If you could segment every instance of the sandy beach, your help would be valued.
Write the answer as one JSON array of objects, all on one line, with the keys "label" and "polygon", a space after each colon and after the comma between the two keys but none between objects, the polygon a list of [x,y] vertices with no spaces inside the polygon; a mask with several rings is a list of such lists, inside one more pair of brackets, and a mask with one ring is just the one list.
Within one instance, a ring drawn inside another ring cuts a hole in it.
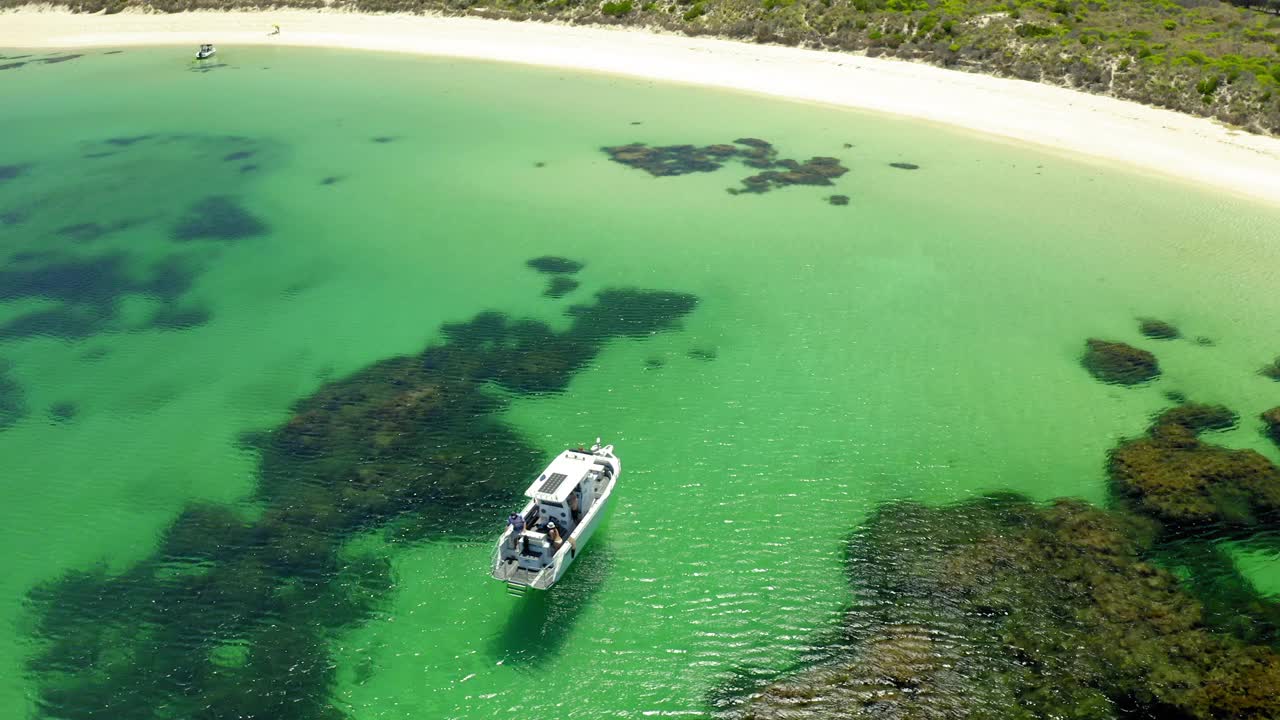
[{"label": "sandy beach", "polygon": [[[500,61],[607,73],[740,90],[795,100],[863,109],[927,120],[1100,159],[1280,205],[1280,139],[1253,135],[1203,119],[1130,102],[1017,80],[1004,79],[900,61],[784,47],[649,33],[636,30],[455,18],[292,11],[92,15],[34,9],[0,14],[0,48],[58,48],[217,44],[224,45],[264,44],[337,47]],[[273,23],[283,27],[280,35],[267,35]]]}]

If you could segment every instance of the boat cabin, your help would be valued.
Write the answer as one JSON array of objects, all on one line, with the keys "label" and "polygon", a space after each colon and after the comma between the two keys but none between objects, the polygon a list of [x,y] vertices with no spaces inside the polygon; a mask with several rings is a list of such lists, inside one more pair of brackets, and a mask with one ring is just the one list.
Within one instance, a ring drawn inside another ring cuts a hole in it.
[{"label": "boat cabin", "polygon": [[554,521],[562,537],[567,537],[580,521],[582,509],[591,505],[598,491],[599,472],[595,456],[588,452],[578,452],[570,450],[563,453],[552,462],[526,490],[525,495],[532,499],[537,512],[538,524]]}]

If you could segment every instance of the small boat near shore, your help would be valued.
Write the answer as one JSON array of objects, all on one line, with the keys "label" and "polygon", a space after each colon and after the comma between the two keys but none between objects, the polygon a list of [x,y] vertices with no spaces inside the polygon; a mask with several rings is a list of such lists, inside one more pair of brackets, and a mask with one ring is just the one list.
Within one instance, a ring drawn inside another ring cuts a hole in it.
[{"label": "small boat near shore", "polygon": [[621,464],[612,445],[601,446],[598,439],[590,450],[570,449],[557,456],[528,488],[525,494],[530,500],[519,513],[514,513],[508,520],[508,526],[499,538],[493,561],[492,578],[506,582],[509,594],[523,597],[530,589],[547,590],[560,580],[599,525],[621,471]]},{"label": "small boat near shore", "polygon": [[216,48],[211,44],[202,44],[194,58],[200,60],[210,58],[216,54]]}]

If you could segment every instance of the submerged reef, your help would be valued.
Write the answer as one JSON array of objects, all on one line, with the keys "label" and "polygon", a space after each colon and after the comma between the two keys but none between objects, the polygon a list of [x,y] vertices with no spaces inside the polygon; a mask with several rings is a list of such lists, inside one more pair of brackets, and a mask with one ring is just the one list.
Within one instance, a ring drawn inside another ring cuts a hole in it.
[{"label": "submerged reef", "polygon": [[0,183],[4,183],[15,179],[29,171],[31,164],[0,164]]},{"label": "submerged reef", "polygon": [[551,275],[546,289],[543,293],[544,296],[558,299],[563,297],[579,287],[580,283],[576,280],[564,276],[578,273],[584,267],[583,263],[567,258],[555,256],[540,256],[526,261],[527,266],[543,274]]},{"label": "submerged reef", "polygon": [[1082,364],[1088,372],[1101,381],[1112,384],[1129,385],[1144,383],[1157,377],[1160,372],[1155,356],[1151,353],[1120,342],[1113,342],[1090,338],[1086,343],[1086,351],[1082,359]]},{"label": "submerged reef", "polygon": [[908,170],[916,170],[920,168],[918,164],[903,162],[893,162],[888,164],[889,166],[897,169]]},{"label": "submerged reef", "polygon": [[100,308],[90,306],[66,305],[65,306],[28,312],[0,326],[0,340],[7,340],[38,337],[52,337],[64,339],[81,339],[98,333],[106,329],[111,323],[112,315],[105,312]]},{"label": "submerged reef", "polygon": [[580,283],[573,279],[561,276],[557,276],[551,278],[548,282],[547,288],[542,295],[557,299],[563,297],[579,287]]},{"label": "submerged reef", "polygon": [[742,180],[743,187],[729,189],[730,194],[759,193],[790,185],[833,185],[832,180],[849,172],[838,159],[830,157],[814,157],[802,163],[794,159],[778,158],[776,148],[767,141],[749,137],[736,139],[733,144],[652,146],[640,142],[602,148],[612,161],[645,171],[656,177],[678,176],[698,172],[712,172],[720,169],[730,160],[737,159],[746,166],[765,171]]},{"label": "submerged reef", "polygon": [[1262,368],[1258,373],[1273,380],[1280,381],[1280,358],[1277,358],[1276,360]]},{"label": "submerged reef", "polygon": [[234,241],[268,233],[267,225],[248,211],[234,197],[219,195],[205,198],[192,205],[171,231],[171,237],[177,241],[206,240]]},{"label": "submerged reef", "polygon": [[83,54],[68,54],[64,55],[53,55],[40,58],[28,59],[34,57],[31,55],[23,55],[6,57],[0,54],[0,60],[10,60],[15,62],[0,63],[0,70],[18,69],[32,63],[53,64],[57,64],[83,57]]},{"label": "submerged reef", "polygon": [[53,404],[48,411],[50,419],[55,423],[64,423],[69,422],[75,418],[79,413],[79,407],[76,403],[66,401]]},{"label": "submerged reef", "polygon": [[1149,318],[1144,318],[1139,320],[1139,330],[1147,338],[1164,340],[1181,338],[1181,334],[1177,327],[1169,323],[1157,319]]},{"label": "submerged reef", "polygon": [[130,266],[124,253],[113,252],[93,257],[73,258],[38,256],[30,260],[14,260],[0,271],[0,302],[23,300],[40,300],[57,303],[54,307],[38,309],[21,315],[0,326],[0,340],[41,336],[79,339],[112,329],[120,329],[119,306],[124,297],[133,295],[151,297],[168,304],[187,291],[194,279],[194,270],[180,257],[173,257],[152,265],[140,278]]},{"label": "submerged reef", "polygon": [[1167,411],[1157,418],[1145,436],[1124,442],[1110,452],[1108,467],[1113,489],[1124,504],[1161,522],[1168,533],[1177,534],[1217,527],[1254,526],[1262,520],[1273,518],[1280,509],[1280,470],[1265,457],[1254,450],[1228,448],[1204,442],[1198,435],[1204,431],[1226,429],[1235,425],[1235,414],[1221,406],[1185,405]]},{"label": "submerged reef", "polygon": [[212,313],[206,308],[200,307],[182,307],[170,304],[156,310],[147,323],[148,328],[160,330],[185,330],[204,325],[208,323],[212,317]]},{"label": "submerged reef", "polygon": [[228,63],[203,61],[189,66],[188,71],[203,74],[219,69],[230,67]]},{"label": "submerged reef", "polygon": [[1157,546],[1151,554],[1153,561],[1177,574],[1180,580],[1202,605],[1205,624],[1215,630],[1230,634],[1248,643],[1269,645],[1273,650],[1280,650],[1280,603],[1273,597],[1261,595],[1249,579],[1240,571],[1231,555],[1220,542],[1204,542],[1201,538],[1177,539]]},{"label": "submerged reef", "polygon": [[104,223],[91,221],[62,226],[55,231],[58,235],[78,243],[90,243],[109,235],[132,228],[141,223],[139,220],[128,219]]},{"label": "submerged reef", "polygon": [[1165,426],[1174,425],[1196,434],[1206,431],[1216,431],[1232,429],[1237,426],[1239,418],[1235,412],[1222,405],[1211,405],[1188,402],[1184,399],[1179,405],[1163,412],[1154,418],[1153,431],[1157,434],[1166,434]]},{"label": "submerged reef", "polygon": [[849,170],[841,165],[837,158],[829,157],[814,157],[803,163],[785,159],[774,162],[772,166],[783,170],[769,170],[746,178],[742,181],[744,189],[730,189],[731,193],[763,193],[772,189],[792,185],[832,185],[832,179],[843,175]]},{"label": "submerged reef", "polygon": [[[7,261],[0,270],[0,304],[13,304],[0,326],[0,340],[10,341],[41,336],[74,341],[102,333],[188,328],[201,323],[189,304],[180,303],[198,276],[216,257],[218,248],[194,242],[155,245],[154,221],[197,200],[184,217],[165,219],[176,224],[174,235],[181,240],[232,240],[266,231],[266,224],[228,199],[241,195],[247,182],[233,164],[216,161],[235,154],[249,154],[266,164],[284,153],[283,146],[242,136],[132,132],[71,144],[71,151],[39,164],[43,178],[60,178],[52,187],[35,188],[16,206],[25,224],[7,236]],[[186,181],[193,163],[203,168],[200,187],[193,190]],[[29,165],[8,165],[0,174],[24,179]],[[126,210],[136,206],[138,187],[145,187],[149,210]],[[102,183],[99,178],[120,173],[135,179],[129,183]],[[153,321],[138,320],[136,311],[155,314]]]},{"label": "submerged reef", "polygon": [[834,206],[846,206],[849,204],[850,200],[849,196],[845,195],[832,195],[827,198],[829,203]]},{"label": "submerged reef", "polygon": [[1273,650],[1212,629],[1204,623],[1204,607],[1171,573],[1142,559],[1155,534],[1148,520],[1070,500],[1041,505],[1008,494],[937,508],[903,502],[882,506],[853,536],[847,552],[853,594],[835,659],[759,688],[726,715],[747,720],[823,720],[839,718],[964,718],[1010,720],[1039,718],[1112,719],[1144,717],[1255,720],[1280,718],[1280,658]]},{"label": "submerged reef", "polygon": [[716,349],[712,348],[704,348],[697,347],[687,350],[686,355],[690,358],[706,362],[714,360],[718,357],[718,353]]},{"label": "submerged reef", "polygon": [[540,256],[526,261],[527,266],[541,273],[548,274],[575,274],[585,267],[583,263],[567,258],[556,256]]},{"label": "submerged reef", "polygon": [[17,208],[17,209],[6,211],[0,214],[0,226],[12,226],[19,225],[25,222],[30,218],[31,214],[29,210],[24,208]]},{"label": "submerged reef", "polygon": [[385,360],[326,385],[296,404],[284,425],[253,436],[252,447],[260,452],[255,514],[210,503],[191,504],[166,531],[156,553],[117,575],[101,570],[73,572],[37,587],[28,595],[34,646],[27,667],[37,683],[39,717],[62,720],[154,720],[160,707],[167,718],[337,720],[347,717],[332,698],[336,670],[327,650],[331,634],[367,618],[395,584],[385,554],[352,555],[344,546],[355,536],[377,530],[393,542],[449,537],[476,538],[495,529],[539,465],[543,454],[502,421],[510,397],[559,392],[614,339],[647,337],[676,327],[697,304],[695,295],[619,288],[600,292],[592,303],[566,309],[572,320],[566,331],[492,312],[441,327],[443,339],[416,354]]},{"label": "submerged reef", "polygon": [[1263,412],[1261,416],[1265,426],[1265,432],[1268,437],[1278,445],[1280,445],[1280,405]]},{"label": "submerged reef", "polygon": [[649,146],[643,143],[632,144],[602,148],[612,161],[645,171],[656,177],[678,176],[698,172],[711,172],[722,168],[725,161],[738,153],[738,148],[731,145],[715,145],[700,147],[691,145]]},{"label": "submerged reef", "polygon": [[154,134],[143,134],[134,136],[123,136],[108,138],[102,142],[118,147],[129,147],[136,144],[154,139],[158,136]]},{"label": "submerged reef", "polygon": [[7,361],[0,358],[0,432],[11,427],[27,415],[28,410],[23,389],[9,374],[12,365]]}]

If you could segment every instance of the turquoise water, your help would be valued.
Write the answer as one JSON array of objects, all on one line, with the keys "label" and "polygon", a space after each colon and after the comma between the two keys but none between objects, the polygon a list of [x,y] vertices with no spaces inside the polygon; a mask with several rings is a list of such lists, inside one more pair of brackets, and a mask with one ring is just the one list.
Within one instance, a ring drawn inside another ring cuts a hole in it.
[{"label": "turquoise water", "polygon": [[[442,341],[441,326],[491,310],[571,329],[565,310],[606,288],[631,287],[693,294],[698,304],[674,330],[608,340],[560,393],[512,393],[497,417],[545,456],[598,435],[616,444],[625,469],[610,520],[565,583],[546,597],[520,604],[487,577],[491,542],[461,532],[405,542],[374,527],[343,538],[345,554],[374,553],[390,562],[392,584],[359,619],[328,632],[320,657],[335,668],[326,698],[353,718],[707,716],[708,696],[737,672],[766,673],[792,666],[846,602],[840,543],[878,501],[907,497],[938,503],[998,490],[1106,501],[1105,453],[1120,438],[1140,433],[1171,391],[1233,407],[1244,420],[1214,441],[1280,456],[1259,431],[1258,412],[1280,403],[1280,386],[1255,372],[1280,352],[1278,210],[1105,166],[911,121],[693,88],[521,67],[330,51],[224,49],[221,67],[193,73],[183,51],[146,49],[0,71],[5,107],[0,166],[21,167],[1,183],[0,354],[12,384],[1,439],[4,652],[0,703],[38,714],[43,677],[24,668],[39,646],[29,591],[76,569],[122,573],[151,556],[180,510],[199,499],[258,513],[258,455],[244,434],[283,426],[294,403],[368,365]],[[770,140],[784,157],[836,156],[851,169],[830,188],[791,187],[756,196],[725,193],[751,172],[734,163],[717,172],[659,179],[609,161],[600,147],[630,142],[712,144],[747,136]],[[1131,342],[1157,353],[1164,374],[1148,387],[1099,385],[1077,363],[1087,336]],[[561,300],[542,295],[547,279],[523,264],[547,253],[582,260],[581,287]],[[1263,547],[1237,546],[1237,564],[1262,593],[1280,592],[1280,555]],[[1213,344],[1142,339],[1136,317],[1157,316]],[[850,195],[846,208],[825,203],[829,193]]]}]

